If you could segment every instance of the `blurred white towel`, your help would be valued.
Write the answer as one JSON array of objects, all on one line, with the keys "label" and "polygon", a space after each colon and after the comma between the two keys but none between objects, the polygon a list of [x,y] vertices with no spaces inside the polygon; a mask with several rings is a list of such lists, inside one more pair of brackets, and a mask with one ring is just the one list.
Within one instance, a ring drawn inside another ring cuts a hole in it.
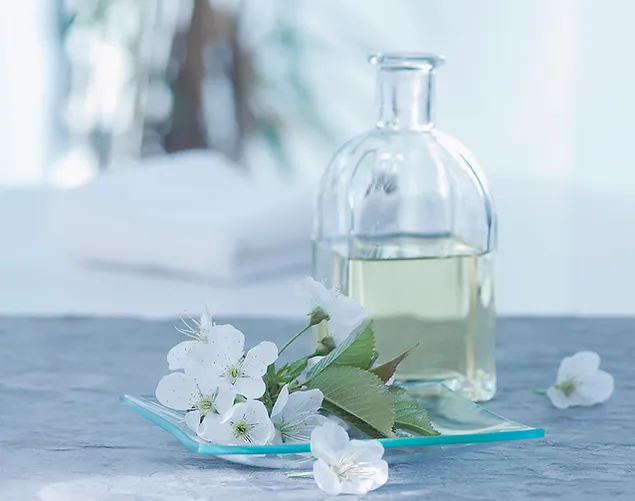
[{"label": "blurred white towel", "polygon": [[132,271],[165,274],[202,281],[240,282],[252,278],[301,269],[307,274],[310,268],[310,225],[312,205],[312,193],[309,187],[264,180],[245,175],[240,168],[221,155],[206,151],[192,151],[144,161],[142,165],[110,171],[86,186],[60,194],[51,212],[53,236],[67,253],[83,262]]}]

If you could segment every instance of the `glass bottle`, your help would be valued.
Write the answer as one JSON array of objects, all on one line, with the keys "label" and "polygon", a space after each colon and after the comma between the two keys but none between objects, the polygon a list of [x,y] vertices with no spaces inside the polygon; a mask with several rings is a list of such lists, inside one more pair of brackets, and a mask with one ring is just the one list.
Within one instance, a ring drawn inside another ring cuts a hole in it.
[{"label": "glass bottle", "polygon": [[[356,299],[369,310],[374,320],[379,364],[417,346],[399,367],[395,380],[415,390],[419,382],[442,380],[453,389],[474,400],[487,401],[495,394],[495,320],[493,270],[493,254],[496,238],[496,218],[492,200],[483,175],[470,153],[461,143],[436,129],[433,114],[434,71],[443,63],[443,58],[432,54],[387,53],[370,57],[370,62],[378,67],[379,120],[373,129],[349,141],[337,153],[321,180],[313,227],[313,277]],[[324,329],[313,335],[325,335]]]}]

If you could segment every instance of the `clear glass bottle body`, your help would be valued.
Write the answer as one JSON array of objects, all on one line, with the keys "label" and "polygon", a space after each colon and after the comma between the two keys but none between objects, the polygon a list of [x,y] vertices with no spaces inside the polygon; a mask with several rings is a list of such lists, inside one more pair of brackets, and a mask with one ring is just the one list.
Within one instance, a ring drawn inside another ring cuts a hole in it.
[{"label": "clear glass bottle body", "polygon": [[422,54],[386,54],[371,59],[379,68],[380,120],[374,129],[352,140],[342,147],[323,176],[317,201],[313,235],[313,277],[359,300],[370,312],[374,321],[379,362],[386,361],[418,344],[416,349],[400,366],[396,376],[398,382],[416,387],[417,382],[441,380],[457,391],[475,400],[487,401],[495,394],[495,321],[493,271],[493,254],[496,237],[496,220],[492,201],[483,176],[471,155],[459,142],[437,130],[432,120],[434,70],[443,61],[437,56]]}]

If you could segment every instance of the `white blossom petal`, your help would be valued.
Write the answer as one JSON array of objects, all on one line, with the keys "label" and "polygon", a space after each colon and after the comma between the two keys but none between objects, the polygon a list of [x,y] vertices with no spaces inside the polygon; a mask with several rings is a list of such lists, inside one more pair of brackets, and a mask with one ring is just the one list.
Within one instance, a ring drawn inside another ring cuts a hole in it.
[{"label": "white blossom petal", "polygon": [[266,389],[266,386],[261,376],[256,378],[248,377],[239,377],[230,387],[238,394],[250,399],[258,399],[263,395]]},{"label": "white blossom petal", "polygon": [[186,413],[185,418],[185,422],[190,429],[196,433],[198,433],[200,425],[201,418],[201,414],[199,410],[193,410]]},{"label": "white blossom petal", "polygon": [[227,366],[236,363],[238,359],[242,356],[242,350],[236,358],[231,358],[237,346],[222,345],[217,342],[210,341],[209,343],[196,343],[190,350],[187,356],[185,369],[186,373],[191,374],[194,379],[204,386],[213,387],[220,385],[220,379],[225,373]]},{"label": "white blossom petal", "polygon": [[252,440],[252,444],[264,445],[270,442],[274,437],[275,433],[275,429],[273,424],[267,415],[262,421],[257,422],[253,424],[251,428],[250,433]]},{"label": "white blossom petal", "polygon": [[323,394],[319,389],[296,391],[289,395],[288,386],[284,385],[275,403],[272,411],[271,418],[276,428],[276,443],[303,443],[309,441],[312,430],[328,420],[317,413],[323,402]]},{"label": "white blossom petal", "polygon": [[228,443],[225,441],[217,441],[219,440],[223,440],[222,436],[218,436],[224,431],[221,424],[222,420],[220,415],[213,413],[209,413],[205,415],[203,420],[197,430],[197,435],[207,441],[219,444]]},{"label": "white blossom petal", "polygon": [[239,443],[244,445],[244,441],[239,442],[235,442],[233,429],[230,423],[225,420],[205,422],[207,420],[204,420],[203,425],[199,430],[199,436],[205,440],[218,445],[227,445]]},{"label": "white blossom petal", "polygon": [[186,357],[188,353],[192,346],[199,342],[190,340],[188,341],[184,341],[180,343],[175,346],[168,352],[167,359],[170,370],[179,370],[185,368],[185,363]]},{"label": "white blossom petal", "polygon": [[567,409],[570,405],[569,399],[565,396],[563,392],[560,391],[553,387],[550,387],[547,391],[547,395],[550,400],[555,407],[559,409]]},{"label": "white blossom petal", "polygon": [[601,370],[599,370],[592,376],[581,380],[577,387],[577,393],[591,403],[585,405],[591,405],[603,402],[611,396],[614,390],[614,381],[613,376],[606,372]]},{"label": "white blossom petal", "polygon": [[574,376],[579,377],[597,372],[600,364],[600,358],[598,354],[594,352],[583,351],[577,353],[570,357],[565,357],[562,361],[559,368],[557,380],[560,381],[565,380]]},{"label": "white blossom petal", "polygon": [[220,387],[217,390],[215,401],[216,412],[220,415],[221,419],[224,419],[227,414],[232,410],[236,396],[236,393],[229,389]]},{"label": "white blossom petal", "polygon": [[196,366],[188,365],[185,372],[194,382],[199,395],[212,395],[217,392],[218,384],[218,375],[207,367]]},{"label": "white blossom petal", "polygon": [[193,398],[198,392],[195,381],[184,373],[179,372],[175,372],[164,376],[159,382],[155,394],[158,401],[163,405],[172,409],[179,410],[187,410],[191,408]]},{"label": "white blossom petal", "polygon": [[313,390],[296,391],[289,395],[287,404],[285,406],[282,413],[283,417],[287,420],[291,420],[297,416],[306,416],[315,415],[322,405],[323,399],[323,394],[321,390],[317,389],[311,389]]},{"label": "white blossom petal", "polygon": [[237,360],[242,357],[244,350],[244,334],[240,331],[231,325],[215,325],[212,330],[210,338],[207,343],[210,348],[210,352],[218,356],[223,359],[230,360]]},{"label": "white blossom petal", "polygon": [[208,336],[211,330],[214,326],[213,321],[213,317],[207,308],[202,314],[199,323],[200,330],[203,335]]},{"label": "white blossom petal", "polygon": [[248,351],[246,355],[242,366],[243,370],[251,376],[263,376],[265,373],[268,366],[276,361],[278,357],[278,349],[275,343],[264,341],[259,344]]},{"label": "white blossom petal", "polygon": [[388,464],[383,459],[375,462],[365,461],[360,462],[348,470],[348,474],[343,479],[341,483],[342,493],[351,494],[365,494],[370,491],[374,490],[385,484],[388,479]]},{"label": "white blossom petal", "polygon": [[207,375],[214,374],[217,378],[222,370],[216,362],[216,347],[210,344],[195,342],[188,352],[185,363],[185,371],[197,377],[203,374]]},{"label": "white blossom petal", "polygon": [[289,393],[288,386],[289,385],[285,384],[280,391],[275,403],[272,409],[271,415],[272,419],[277,416],[281,414],[285,407],[287,403],[289,398]]},{"label": "white blossom petal", "polygon": [[329,334],[334,340],[336,345],[344,341],[350,334],[355,329],[365,321],[368,317],[368,312],[359,302],[352,298],[342,295],[338,290],[329,290],[321,283],[317,282],[309,276],[302,284],[305,293],[310,297],[313,307],[319,306],[326,312],[329,317],[327,324]]},{"label": "white blossom petal", "polygon": [[300,284],[302,292],[312,300],[312,305],[313,307],[329,304],[330,306],[333,296],[332,292],[325,287],[322,283],[318,282],[311,277],[306,277]]},{"label": "white blossom petal", "polygon": [[314,478],[319,488],[330,495],[338,495],[343,491],[337,474],[331,469],[327,463],[319,459],[314,462],[313,468]]},{"label": "white blossom petal", "polygon": [[344,429],[333,422],[329,421],[323,425],[315,428],[312,432],[310,437],[311,443],[311,451],[314,456],[330,465],[337,464],[349,443],[349,438],[347,433]]},{"label": "white blossom petal", "polygon": [[359,459],[372,462],[378,462],[383,456],[385,451],[383,445],[378,440],[351,440],[348,448],[356,453]]},{"label": "white blossom petal", "polygon": [[338,299],[337,307],[333,309],[333,313],[328,312],[330,317],[328,324],[329,333],[337,345],[344,341],[348,336],[368,318],[368,312],[356,300],[342,295]]},{"label": "white blossom petal", "polygon": [[255,400],[250,400],[243,403],[235,404],[232,409],[225,418],[219,424],[215,431],[216,443],[223,444],[256,444],[263,445],[267,443],[274,437],[275,431],[273,424],[270,419],[266,408],[262,402]]}]

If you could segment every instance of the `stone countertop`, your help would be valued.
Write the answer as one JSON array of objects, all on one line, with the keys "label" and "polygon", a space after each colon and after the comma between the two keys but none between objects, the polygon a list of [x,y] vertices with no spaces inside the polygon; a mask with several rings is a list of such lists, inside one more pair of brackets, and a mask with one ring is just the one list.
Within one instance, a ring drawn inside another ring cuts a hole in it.
[{"label": "stone countertop", "polygon": [[[285,472],[240,466],[187,451],[175,438],[118,404],[119,394],[150,394],[167,368],[165,353],[181,339],[170,322],[129,319],[0,317],[0,500],[5,501],[152,501],[255,500],[276,498],[281,501],[322,499],[326,496],[308,479],[287,479]],[[546,429],[546,439],[502,444],[484,448],[462,447],[409,464],[391,466],[388,484],[368,495],[368,499],[428,499],[438,501],[558,499],[565,500],[632,499],[635,494],[635,382],[633,364],[635,357],[635,319],[503,318],[499,323],[498,368],[499,392],[486,407],[510,419]],[[602,367],[615,376],[616,390],[613,398],[603,405],[562,411],[553,408],[546,397],[531,390],[552,384],[561,358],[580,350],[595,350],[603,357]],[[247,347],[264,338],[282,342],[299,328],[299,321],[240,318],[233,323],[247,335]]]}]

